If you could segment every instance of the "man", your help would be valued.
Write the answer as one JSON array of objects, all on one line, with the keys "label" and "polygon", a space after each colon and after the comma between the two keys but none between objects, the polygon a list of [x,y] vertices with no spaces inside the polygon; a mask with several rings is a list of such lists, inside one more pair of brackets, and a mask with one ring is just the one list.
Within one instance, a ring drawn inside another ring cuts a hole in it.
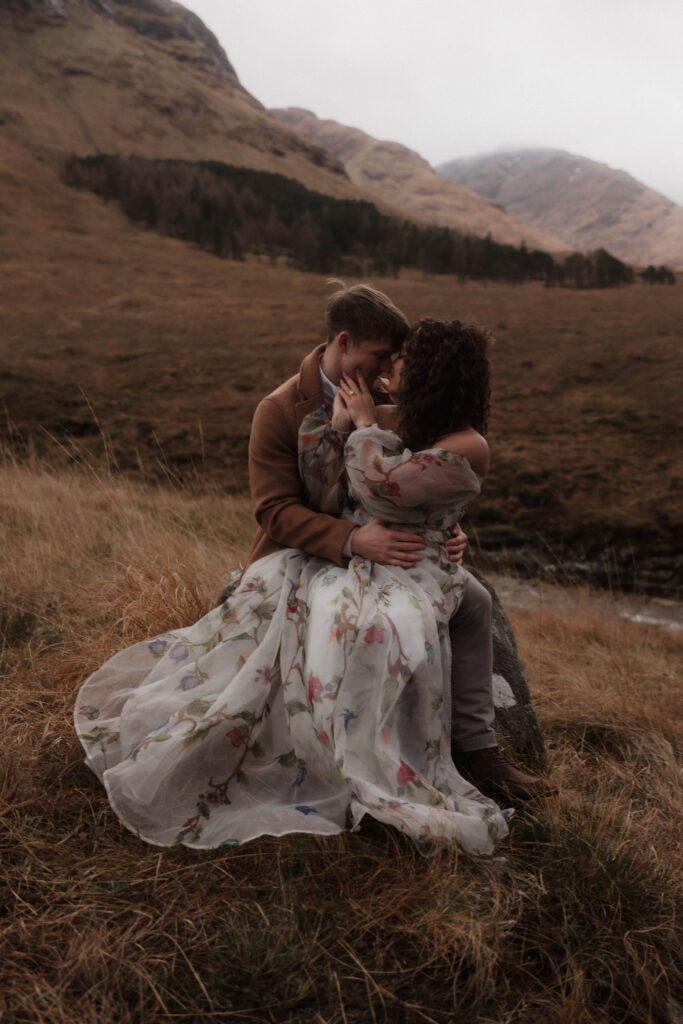
[{"label": "man", "polygon": [[[387,296],[366,284],[340,289],[329,297],[326,320],[327,341],[304,358],[300,371],[260,402],[254,415],[249,448],[249,472],[252,497],[259,529],[247,559],[248,564],[283,547],[293,547],[343,566],[354,553],[382,564],[410,568],[420,560],[424,544],[420,535],[391,530],[377,519],[361,527],[308,507],[298,467],[298,430],[305,416],[327,402],[331,406],[343,373],[355,379],[360,374],[372,390],[380,374],[390,372],[392,355],[399,352],[410,328],[405,318]],[[460,607],[450,622],[452,654],[453,759],[459,771],[479,788],[495,797],[524,799],[551,791],[546,781],[518,771],[499,751],[495,734],[492,689],[491,600],[485,589],[470,575]],[[451,558],[460,563],[467,539],[460,529],[445,545]],[[378,403],[387,399],[374,392]]]}]

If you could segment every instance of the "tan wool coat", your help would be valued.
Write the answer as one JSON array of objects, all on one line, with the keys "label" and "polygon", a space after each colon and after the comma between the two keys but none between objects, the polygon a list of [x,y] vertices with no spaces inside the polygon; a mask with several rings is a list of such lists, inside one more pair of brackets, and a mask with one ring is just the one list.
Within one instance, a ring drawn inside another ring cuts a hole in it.
[{"label": "tan wool coat", "polygon": [[254,415],[249,446],[249,476],[254,512],[259,528],[247,558],[247,565],[284,547],[298,548],[341,565],[345,563],[343,548],[355,524],[306,508],[306,493],[298,470],[298,431],[304,417],[319,408],[324,400],[320,370],[320,359],[327,346],[321,345],[304,358],[298,373],[284,383],[260,402]]}]

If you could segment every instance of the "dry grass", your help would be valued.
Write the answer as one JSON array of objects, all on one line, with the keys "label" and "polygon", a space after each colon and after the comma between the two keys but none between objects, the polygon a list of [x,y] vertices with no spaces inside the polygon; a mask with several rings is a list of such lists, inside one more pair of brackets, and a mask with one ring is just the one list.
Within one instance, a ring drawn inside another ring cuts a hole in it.
[{"label": "dry grass", "polygon": [[492,861],[466,860],[450,849],[423,860],[403,837],[370,822],[356,836],[261,839],[236,850],[207,853],[146,847],[118,825],[95,778],[86,769],[70,722],[75,690],[86,675],[118,647],[175,624],[186,624],[208,608],[249,541],[250,523],[243,500],[136,484],[82,470],[55,473],[35,463],[1,468],[0,543],[7,562],[2,585],[2,732],[3,736],[0,1003],[7,1021],[48,1024],[232,1020],[262,1022],[417,1022],[605,1024],[672,1021],[680,988],[681,941],[676,918],[681,892],[676,753],[680,683],[680,641],[664,632],[611,619],[597,599],[579,592],[570,612],[516,612],[513,619],[549,748],[550,768],[561,787],[560,796],[514,818],[511,836]]}]

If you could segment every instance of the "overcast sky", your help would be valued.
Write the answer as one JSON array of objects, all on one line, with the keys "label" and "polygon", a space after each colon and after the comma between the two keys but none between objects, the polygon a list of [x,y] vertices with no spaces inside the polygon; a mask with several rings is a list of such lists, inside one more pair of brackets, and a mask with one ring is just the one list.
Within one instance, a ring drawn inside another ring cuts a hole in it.
[{"label": "overcast sky", "polygon": [[267,107],[301,106],[381,139],[398,141],[417,151],[434,166],[453,158],[509,147],[547,146],[564,149],[623,170],[683,205],[683,1],[674,0],[333,0],[183,0],[217,35],[245,88]]}]

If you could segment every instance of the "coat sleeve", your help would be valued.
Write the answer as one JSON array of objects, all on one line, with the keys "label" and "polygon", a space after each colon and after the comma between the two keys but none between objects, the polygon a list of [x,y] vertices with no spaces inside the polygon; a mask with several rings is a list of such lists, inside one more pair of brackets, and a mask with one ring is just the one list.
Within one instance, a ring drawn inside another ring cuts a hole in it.
[{"label": "coat sleeve", "polygon": [[305,490],[299,471],[296,433],[288,423],[277,403],[271,398],[265,398],[257,408],[253,420],[249,448],[249,473],[252,499],[256,519],[263,531],[274,541],[284,547],[293,547],[341,565],[346,561],[343,554],[344,546],[355,525],[324,513],[314,511],[306,506]]}]

